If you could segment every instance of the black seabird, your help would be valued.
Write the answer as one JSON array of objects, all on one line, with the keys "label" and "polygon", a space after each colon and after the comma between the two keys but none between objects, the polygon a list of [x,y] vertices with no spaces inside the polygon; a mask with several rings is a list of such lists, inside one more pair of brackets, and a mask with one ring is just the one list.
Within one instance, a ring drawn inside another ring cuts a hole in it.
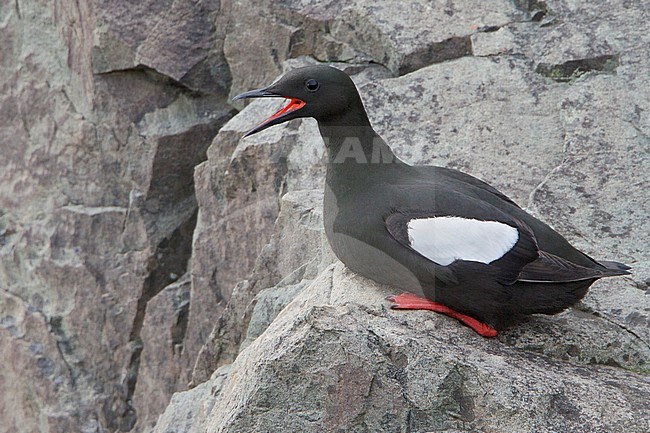
[{"label": "black seabird", "polygon": [[373,280],[409,292],[389,298],[396,309],[429,309],[456,318],[485,337],[496,337],[497,331],[513,325],[531,313],[556,314],[575,304],[584,296],[592,283],[602,277],[626,275],[629,267],[618,262],[598,262],[573,247],[558,233],[523,210],[504,194],[482,181],[459,171],[433,166],[411,166],[398,159],[380,136],[373,130],[355,85],[345,73],[332,67],[319,65],[293,70],[268,87],[244,93],[234,98],[284,97],[289,103],[245,135],[249,135],[295,118],[312,117],[316,119],[329,155],[324,201],[324,220],[326,235],[335,254],[350,269]]}]

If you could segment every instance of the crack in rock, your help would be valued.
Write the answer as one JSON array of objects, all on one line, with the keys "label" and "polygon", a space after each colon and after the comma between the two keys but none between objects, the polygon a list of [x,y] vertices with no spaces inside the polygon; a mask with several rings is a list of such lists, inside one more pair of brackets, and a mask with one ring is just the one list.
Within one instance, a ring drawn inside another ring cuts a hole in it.
[{"label": "crack in rock", "polygon": [[606,316],[607,315],[599,314],[596,316],[614,325],[633,336],[636,339],[649,349],[650,349],[650,342],[647,341],[640,336],[631,329],[627,327],[621,323],[611,319]]},{"label": "crack in rock", "polygon": [[[160,242],[150,261],[150,272],[144,283],[142,292],[137,301],[136,313],[129,339],[131,346],[131,356],[124,381],[127,391],[125,399],[127,408],[124,414],[122,414],[121,431],[128,431],[132,429],[137,419],[132,400],[137,382],[143,346],[141,335],[147,308],[149,301],[180,275],[185,274],[191,254],[191,248],[193,233],[197,218],[197,211],[195,211],[190,218],[181,224],[171,235]],[[185,335],[189,310],[189,304],[184,307],[186,314],[179,314],[177,325],[173,334],[175,338],[175,344],[180,344]]]},{"label": "crack in rock", "polygon": [[544,177],[531,191],[528,198],[528,202],[526,206],[526,209],[530,210],[535,208],[535,204],[536,196],[540,190],[544,187],[549,180],[565,166],[568,161],[568,158],[565,158],[559,165],[551,169]]},{"label": "crack in rock", "polygon": [[144,73],[154,80],[164,84],[180,88],[183,91],[193,94],[203,94],[203,92],[198,91],[189,87],[185,84],[149,66],[142,64],[138,64],[138,65],[121,69],[113,69],[94,73],[95,76],[102,77],[109,77],[115,75],[134,73],[140,74]]},{"label": "crack in rock", "polygon": [[620,56],[617,54],[607,54],[596,57],[572,60],[559,64],[540,63],[536,68],[537,73],[558,82],[571,82],[585,74],[592,71],[596,71],[615,75],[620,62]]},{"label": "crack in rock", "polygon": [[413,52],[404,57],[398,72],[400,76],[413,72],[424,67],[450,60],[472,55],[472,50],[471,35],[465,36],[455,36],[442,41],[438,43],[431,44]]}]

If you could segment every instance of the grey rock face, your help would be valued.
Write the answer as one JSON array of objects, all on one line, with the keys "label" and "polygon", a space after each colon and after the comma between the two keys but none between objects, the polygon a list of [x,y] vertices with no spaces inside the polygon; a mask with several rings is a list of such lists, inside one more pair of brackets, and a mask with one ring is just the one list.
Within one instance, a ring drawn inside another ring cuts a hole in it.
[{"label": "grey rock face", "polygon": [[[625,225],[626,215],[647,214],[644,187],[649,160],[643,150],[648,132],[638,99],[644,98],[646,77],[630,72],[639,64],[635,30],[610,42],[604,28],[611,25],[592,18],[588,26],[583,4],[571,10],[561,4],[538,4],[514,8],[493,23],[478,27],[466,20],[468,30],[436,39],[470,40],[470,54],[462,44],[450,50],[458,54],[439,60],[424,59],[414,72],[392,79],[373,79],[359,85],[373,123],[401,157],[412,163],[431,163],[460,169],[485,179],[557,228],[573,242],[595,257],[617,257],[635,266],[634,277],[598,282],[579,308],[551,318],[537,318],[500,336],[498,348],[482,347],[452,321],[441,320],[457,330],[445,343],[415,348],[394,364],[411,372],[412,379],[427,378],[418,384],[395,381],[396,371],[378,372],[386,356],[364,351],[372,334],[380,333],[371,323],[394,314],[384,310],[385,302],[368,291],[367,280],[359,291],[346,279],[311,284],[311,279],[293,280],[259,292],[254,309],[246,305],[259,288],[249,282],[238,284],[227,309],[244,312],[250,330],[234,339],[227,329],[240,329],[240,325],[219,324],[208,341],[193,374],[197,383],[207,378],[218,364],[233,359],[238,350],[211,353],[208,348],[244,342],[210,414],[204,414],[182,431],[198,431],[206,426],[215,431],[270,430],[281,423],[285,431],[427,431],[444,428],[460,431],[646,431],[649,414],[639,400],[627,400],[632,393],[648,393],[647,280],[647,249],[624,228],[634,227],[645,233],[646,220]],[[381,43],[368,43],[378,50],[390,47],[389,40],[399,47],[388,55],[366,49],[365,53],[398,74],[409,54],[411,40],[398,27]],[[244,146],[266,139],[291,145],[314,142],[313,127],[305,120],[264,132]],[[374,17],[371,13],[352,14],[353,5],[337,18],[356,23],[347,27],[334,23],[330,37],[338,37],[361,53],[363,44],[352,36],[353,31],[366,36],[374,34],[359,24]],[[420,321],[442,319],[418,314],[410,321],[379,326],[390,336],[385,352],[401,346],[397,337],[422,330]],[[230,123],[244,131],[273,110],[266,101],[256,101]],[[296,291],[304,303],[294,302],[256,339],[266,324]],[[280,217],[272,231],[294,234],[294,224]],[[499,367],[473,362],[474,357],[491,360],[497,354],[506,360]],[[320,159],[299,160],[301,172],[314,172]],[[321,304],[303,300],[320,289],[327,294]],[[423,344],[443,335],[437,327],[430,336],[412,339]],[[615,405],[614,416],[604,420],[597,411]],[[285,177],[289,191],[301,188],[288,171]],[[590,38],[580,38],[580,26],[589,27]],[[300,243],[304,233],[298,229],[290,244]],[[626,12],[613,20],[634,19]],[[307,254],[318,255],[315,243]],[[293,275],[288,268],[277,277]],[[612,223],[596,225],[599,218]],[[289,209],[284,201],[279,214]],[[490,394],[490,401],[475,399]],[[289,151],[288,165],[296,153]],[[468,352],[451,354],[458,348]]]},{"label": "grey rock face", "polygon": [[[56,432],[424,431],[649,431],[650,289],[649,224],[650,122],[648,8],[641,2],[567,1],[382,1],[219,1],[63,2],[5,2],[0,5],[0,350],[0,432]],[[633,276],[599,281],[577,308],[554,317],[536,317],[488,342],[449,319],[424,312],[392,312],[383,299],[391,290],[346,272],[334,259],[320,227],[324,151],[314,120],[295,120],[241,141],[243,133],[278,107],[280,101],[254,101],[235,116],[227,97],[271,82],[287,69],[314,62],[332,62],[354,76],[377,131],[410,163],[440,165],[464,170],[495,185],[594,257],[620,260],[634,266]]]},{"label": "grey rock face", "polygon": [[[327,245],[322,228],[322,192],[307,190],[284,194],[282,201],[282,206],[275,225],[276,231],[259,256],[250,279],[241,282],[235,286],[228,304],[200,352],[193,371],[193,383],[197,384],[207,380],[215,369],[234,360],[240,349],[240,345],[251,341],[264,331],[270,322],[281,309],[325,267],[335,260]],[[295,242],[298,237],[301,241]]]},{"label": "grey rock face", "polygon": [[187,273],[176,282],[166,287],[147,303],[147,309],[140,335],[142,340],[142,351],[137,379],[133,396],[133,402],[137,412],[137,421],[134,427],[134,431],[145,431],[152,428],[161,412],[165,409],[172,395],[177,391],[186,389],[187,383],[183,382],[183,376],[181,372],[183,366],[181,357],[184,349],[183,344],[186,332],[190,303],[190,292],[191,286],[189,277]]},{"label": "grey rock face", "polygon": [[[288,432],[352,431],[356,432],[401,431],[618,431],[647,432],[650,413],[646,402],[650,394],[647,376],[615,368],[562,361],[504,345],[501,341],[481,339],[449,318],[422,312],[387,311],[384,298],[390,291],[346,270],[339,264],[326,270],[288,306],[259,338],[244,350],[230,367],[228,379],[224,382],[221,376],[210,380],[215,386],[210,402],[211,410],[205,410],[206,402],[196,398],[187,405],[171,405],[167,413],[199,405],[203,411],[176,431],[191,432],[207,430],[216,432],[273,431],[279,427]],[[165,413],[156,431],[166,431],[170,428],[169,415]],[[201,392],[193,390],[178,395],[178,402]],[[574,332],[570,320],[561,332]],[[588,339],[580,343],[588,347]]]},{"label": "grey rock face", "polygon": [[[3,354],[0,406],[0,432],[130,431],[137,419],[145,424],[154,421],[177,387],[167,384],[149,409],[133,401],[140,373],[147,378],[157,374],[160,367],[167,369],[160,377],[178,376],[171,345],[163,348],[154,340],[143,343],[155,314],[146,304],[186,272],[197,209],[192,179],[194,166],[201,162],[213,136],[231,115],[231,108],[225,102],[223,90],[178,83],[202,76],[191,62],[209,64],[210,56],[166,59],[167,69],[127,56],[127,51],[146,41],[133,33],[143,28],[125,19],[164,23],[166,11],[149,4],[139,12],[121,2],[4,2],[0,8],[2,43],[0,47],[0,167],[0,347]],[[175,30],[164,43],[167,53],[182,51],[183,38]],[[146,361],[158,356],[164,359],[159,365]],[[186,9],[192,21],[198,12]],[[123,26],[103,27],[109,21]]]},{"label": "grey rock face", "polygon": [[230,71],[223,54],[223,43],[226,27],[224,16],[220,11],[220,1],[204,0],[192,2],[186,0],[158,1],[146,1],[134,3],[109,0],[96,1],[95,30],[95,43],[92,49],[92,67],[94,73],[104,73],[116,70],[130,69],[139,66],[146,66],[194,90],[212,94],[227,92],[230,82]]}]

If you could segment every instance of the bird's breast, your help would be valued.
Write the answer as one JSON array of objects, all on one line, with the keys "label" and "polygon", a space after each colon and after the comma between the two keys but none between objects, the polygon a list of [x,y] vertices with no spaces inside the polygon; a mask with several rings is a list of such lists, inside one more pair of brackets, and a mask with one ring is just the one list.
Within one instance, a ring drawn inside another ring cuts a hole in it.
[{"label": "bird's breast", "polygon": [[350,191],[334,191],[326,185],[324,199],[324,223],[326,236],[333,251],[339,260],[356,273],[380,283],[412,292],[423,296],[422,288],[419,280],[413,272],[394,257],[396,248],[401,248],[390,236],[386,230],[382,214],[377,203],[372,203],[364,192],[360,192],[354,195],[349,195]]}]

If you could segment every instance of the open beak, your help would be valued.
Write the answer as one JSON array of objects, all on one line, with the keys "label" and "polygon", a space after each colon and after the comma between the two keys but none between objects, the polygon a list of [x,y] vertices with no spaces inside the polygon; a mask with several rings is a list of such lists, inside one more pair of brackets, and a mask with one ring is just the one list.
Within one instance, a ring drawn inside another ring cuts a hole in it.
[{"label": "open beak", "polygon": [[280,109],[257,126],[246,133],[243,137],[246,137],[261,131],[271,126],[279,124],[294,118],[291,114],[301,109],[306,103],[300,99],[287,97],[273,92],[268,87],[259,89],[243,93],[234,97],[232,101],[249,98],[276,97],[282,97],[290,101]]}]

